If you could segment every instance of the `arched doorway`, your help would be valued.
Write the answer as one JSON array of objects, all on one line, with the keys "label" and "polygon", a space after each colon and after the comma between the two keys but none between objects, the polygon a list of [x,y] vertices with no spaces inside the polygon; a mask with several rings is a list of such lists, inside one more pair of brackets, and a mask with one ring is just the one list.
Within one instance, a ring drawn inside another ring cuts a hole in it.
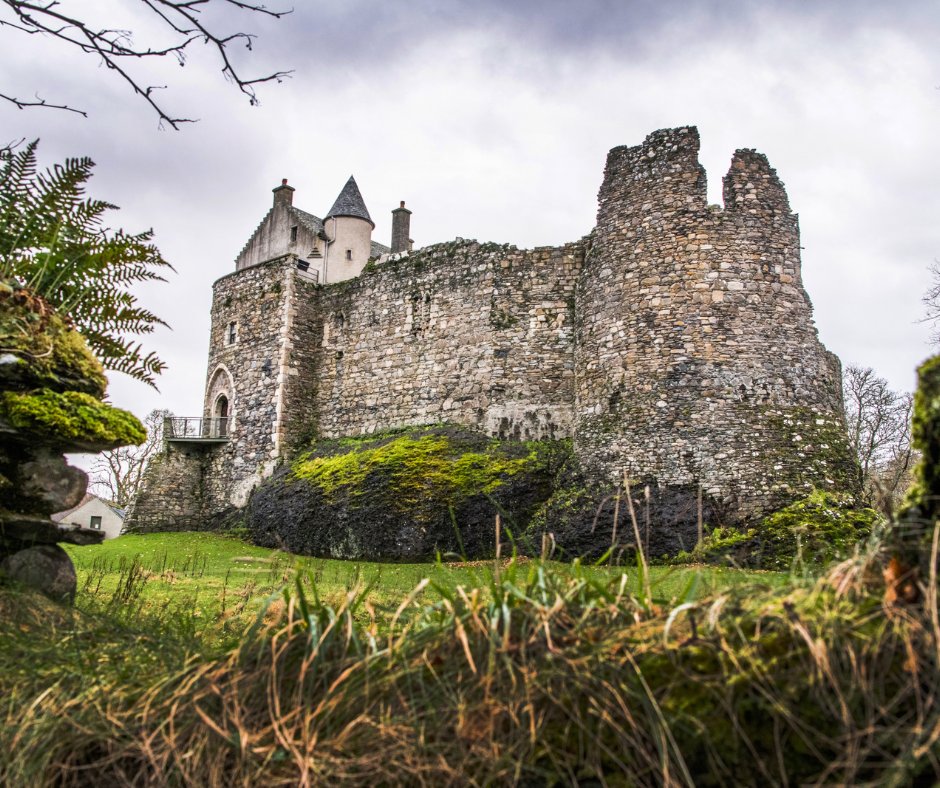
[{"label": "arched doorway", "polygon": [[214,415],[214,433],[216,437],[226,437],[228,433],[229,402],[227,397],[223,394],[218,397],[215,404]]}]

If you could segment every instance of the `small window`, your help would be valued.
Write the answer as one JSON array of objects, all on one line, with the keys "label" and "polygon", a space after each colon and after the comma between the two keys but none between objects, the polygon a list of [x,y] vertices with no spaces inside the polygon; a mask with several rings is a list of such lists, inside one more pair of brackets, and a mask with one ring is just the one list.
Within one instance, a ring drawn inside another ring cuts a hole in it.
[{"label": "small window", "polygon": [[236,322],[232,322],[229,324],[228,337],[228,344],[234,344],[236,340]]},{"label": "small window", "polygon": [[102,516],[90,516],[90,528],[94,530],[101,530],[102,526]]},{"label": "small window", "polygon": [[296,243],[297,237],[298,227],[293,225],[290,229],[290,243]]},{"label": "small window", "polygon": [[347,248],[346,253],[346,260],[351,262],[352,258],[352,250]]}]

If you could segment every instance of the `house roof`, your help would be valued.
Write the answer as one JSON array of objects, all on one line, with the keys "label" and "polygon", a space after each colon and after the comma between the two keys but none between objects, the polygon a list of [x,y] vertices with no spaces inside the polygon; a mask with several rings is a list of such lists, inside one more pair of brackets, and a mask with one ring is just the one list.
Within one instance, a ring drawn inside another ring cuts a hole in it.
[{"label": "house roof", "polygon": [[370,216],[354,177],[351,175],[330,210],[324,218],[345,217],[359,218],[368,221],[374,229],[375,225]]},{"label": "house roof", "polygon": [[74,512],[81,508],[94,499],[99,500],[111,509],[118,516],[123,519],[125,515],[125,510],[116,506],[114,503],[90,493],[86,493],[78,505],[67,510],[50,515],[50,519],[55,522],[62,522]]},{"label": "house roof", "polygon": [[315,235],[323,231],[323,220],[316,216],[293,206],[289,206],[289,211],[291,215],[297,222],[305,227]]},{"label": "house roof", "polygon": [[391,251],[390,247],[384,245],[376,241],[371,241],[370,257],[377,258],[384,254],[389,254]]}]

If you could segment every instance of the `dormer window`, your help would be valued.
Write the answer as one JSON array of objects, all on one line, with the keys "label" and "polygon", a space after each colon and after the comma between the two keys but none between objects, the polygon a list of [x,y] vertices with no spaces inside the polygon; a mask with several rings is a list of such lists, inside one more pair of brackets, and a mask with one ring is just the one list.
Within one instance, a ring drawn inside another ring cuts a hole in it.
[{"label": "dormer window", "polygon": [[235,343],[236,339],[236,329],[237,325],[234,321],[229,323],[228,332],[228,344],[231,345]]},{"label": "dormer window", "polygon": [[352,258],[352,250],[347,248],[346,253],[346,260],[351,262]]},{"label": "dormer window", "polygon": [[293,244],[297,242],[298,227],[293,225],[290,229],[290,243]]}]

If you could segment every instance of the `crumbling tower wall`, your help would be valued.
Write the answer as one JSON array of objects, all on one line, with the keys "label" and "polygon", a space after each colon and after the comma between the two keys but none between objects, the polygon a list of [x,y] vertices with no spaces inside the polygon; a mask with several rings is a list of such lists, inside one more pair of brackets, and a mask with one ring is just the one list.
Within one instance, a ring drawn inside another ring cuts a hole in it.
[{"label": "crumbling tower wall", "polygon": [[625,471],[634,480],[691,491],[698,488],[740,516],[770,508],[817,487],[852,488],[853,466],[846,444],[838,360],[818,341],[811,304],[801,282],[798,218],[791,210],[784,187],[764,156],[751,150],[737,150],[724,183],[724,207],[707,205],[705,172],[698,161],[699,137],[694,126],[654,132],[640,146],[614,148],[608,155],[594,240],[578,286],[576,337],[576,450],[591,476],[615,484]]}]

